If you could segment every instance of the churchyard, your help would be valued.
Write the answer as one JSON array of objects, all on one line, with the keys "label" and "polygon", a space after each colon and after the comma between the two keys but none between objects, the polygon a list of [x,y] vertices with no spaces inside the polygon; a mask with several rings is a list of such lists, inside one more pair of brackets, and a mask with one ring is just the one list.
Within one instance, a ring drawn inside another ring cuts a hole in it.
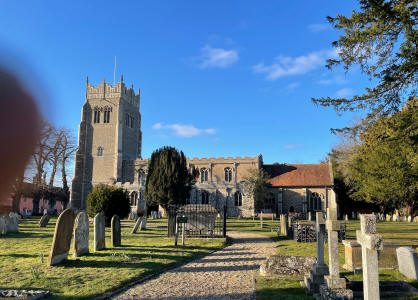
[{"label": "churchyard", "polygon": [[90,298],[121,287],[145,277],[151,274],[155,274],[164,270],[206,254],[222,247],[225,243],[225,239],[188,239],[185,246],[174,247],[173,240],[166,238],[167,234],[166,219],[148,220],[147,229],[130,234],[135,221],[121,220],[121,247],[112,247],[110,228],[106,227],[106,248],[94,253],[93,244],[94,235],[93,224],[89,227],[90,253],[73,259],[71,250],[67,260],[53,267],[47,267],[48,256],[50,252],[57,218],[53,216],[46,227],[40,227],[38,217],[19,220],[19,233],[12,233],[0,237],[0,280],[2,289],[39,289],[51,291],[52,295],[48,299],[76,299]]}]

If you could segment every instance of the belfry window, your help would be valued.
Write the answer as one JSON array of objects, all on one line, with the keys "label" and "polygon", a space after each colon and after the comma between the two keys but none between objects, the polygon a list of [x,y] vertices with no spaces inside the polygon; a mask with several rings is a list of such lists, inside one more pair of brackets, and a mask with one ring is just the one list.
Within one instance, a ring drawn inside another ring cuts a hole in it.
[{"label": "belfry window", "polygon": [[322,204],[321,197],[322,199],[321,195],[315,192],[313,192],[310,196],[310,209],[316,211],[320,211],[322,208]]},{"label": "belfry window", "polygon": [[242,196],[241,192],[237,191],[236,193],[235,191],[234,198],[234,202],[235,206],[242,206]]},{"label": "belfry window", "polygon": [[94,109],[94,123],[100,123],[100,109],[96,107]]},{"label": "belfry window", "polygon": [[208,180],[208,169],[204,168],[201,168],[200,171],[201,183],[209,181]]},{"label": "belfry window", "polygon": [[104,110],[104,123],[110,123],[110,112],[112,111],[111,107],[105,107]]},{"label": "belfry window", "polygon": [[103,156],[103,147],[98,147],[97,150],[97,156]]},{"label": "belfry window", "polygon": [[226,169],[225,167],[225,181],[227,182],[231,182],[232,180],[232,172],[231,168],[227,167]]},{"label": "belfry window", "polygon": [[209,204],[209,193],[206,191],[202,191],[202,204]]}]

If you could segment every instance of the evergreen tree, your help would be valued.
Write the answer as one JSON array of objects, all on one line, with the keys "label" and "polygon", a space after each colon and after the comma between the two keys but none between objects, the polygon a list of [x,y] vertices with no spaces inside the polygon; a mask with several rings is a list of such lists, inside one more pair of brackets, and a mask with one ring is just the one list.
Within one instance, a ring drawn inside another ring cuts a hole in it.
[{"label": "evergreen tree", "polygon": [[338,112],[368,109],[367,121],[372,121],[383,115],[388,115],[403,106],[408,98],[416,95],[417,81],[418,51],[417,0],[359,0],[360,6],[360,11],[353,11],[350,17],[339,15],[335,17],[327,17],[328,21],[336,28],[345,31],[338,41],[333,42],[333,46],[337,47],[339,51],[339,59],[329,59],[327,67],[331,69],[341,64],[347,72],[354,65],[359,65],[362,73],[367,75],[377,85],[365,89],[364,94],[356,95],[351,98],[334,98],[328,97],[316,99],[312,99],[315,103],[325,106],[333,106]]},{"label": "evergreen tree", "polygon": [[250,175],[246,177],[245,180],[248,185],[254,200],[255,210],[259,211],[264,208],[268,207],[271,208],[272,201],[274,200],[273,194],[268,190],[271,186],[270,181],[269,183],[270,178],[266,172],[262,169],[258,170],[256,169],[252,169],[248,171]]},{"label": "evergreen tree", "polygon": [[148,167],[148,171],[144,196],[147,200],[148,205],[160,205],[166,208],[172,204],[185,204],[190,195],[190,191],[196,180],[198,173],[196,169],[192,168],[191,172],[188,171],[186,157],[182,151],[179,152],[176,148],[166,146],[156,150],[152,153]]}]

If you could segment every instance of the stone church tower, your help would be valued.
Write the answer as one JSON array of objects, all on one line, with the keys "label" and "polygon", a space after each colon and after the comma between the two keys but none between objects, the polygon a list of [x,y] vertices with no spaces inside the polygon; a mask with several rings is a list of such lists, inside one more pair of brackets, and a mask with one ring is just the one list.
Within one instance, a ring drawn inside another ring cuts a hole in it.
[{"label": "stone church tower", "polygon": [[101,184],[114,184],[121,181],[122,175],[122,166],[128,161],[133,161],[141,157],[142,139],[140,105],[140,91],[136,94],[133,87],[127,88],[121,76],[121,81],[112,86],[104,80],[97,86],[90,85],[87,77],[85,103],[82,108],[81,121],[79,127],[78,150],[75,157],[74,177],[71,187],[71,207],[77,209],[86,209],[86,198],[94,185]]}]

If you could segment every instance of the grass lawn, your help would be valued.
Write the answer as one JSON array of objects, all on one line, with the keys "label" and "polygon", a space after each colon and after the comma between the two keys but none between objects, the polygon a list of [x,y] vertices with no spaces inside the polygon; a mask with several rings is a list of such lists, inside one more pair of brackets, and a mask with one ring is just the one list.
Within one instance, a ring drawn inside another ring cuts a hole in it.
[{"label": "grass lawn", "polygon": [[[306,297],[304,291],[299,284],[299,280],[277,279],[258,277],[256,281],[257,293],[257,299],[270,299],[275,297],[278,299],[314,299],[311,297]],[[390,222],[377,222],[377,232],[382,235],[384,239],[404,241],[407,240],[418,244],[418,224],[403,222],[398,223]],[[299,243],[283,237],[279,237],[274,233],[277,238],[277,255],[311,256],[316,257],[316,243]],[[268,236],[272,235],[271,228],[279,228],[279,220],[268,221],[266,228],[260,229],[259,224],[259,220],[242,220],[232,219],[228,221],[228,225],[231,223],[227,230],[233,230],[259,233]],[[379,279],[382,281],[407,281],[418,289],[418,281],[407,280],[398,270],[387,269],[379,270]],[[339,246],[339,253],[340,269],[341,275],[347,277],[348,279],[357,281],[362,280],[362,272],[358,273],[348,272],[342,268],[344,261],[344,247],[341,243]],[[357,220],[347,222],[347,239],[355,239],[355,230],[360,230],[360,222]],[[325,261],[328,262],[328,252],[327,245],[325,245]]]},{"label": "grass lawn", "polygon": [[[0,238],[0,290],[5,288],[30,289],[41,289],[50,290],[53,295],[47,299],[87,299],[117,288],[145,276],[175,265],[180,264],[225,246],[225,239],[186,239],[186,246],[173,247],[173,239],[166,238],[166,219],[148,220],[147,229],[136,234],[129,234],[134,221],[122,221],[122,247],[111,248],[110,240],[110,228],[106,228],[106,250],[94,253],[75,259],[71,257],[68,261],[58,266],[47,267],[46,263],[50,250],[55,226],[56,218],[52,218],[46,228],[39,228],[39,217],[20,220],[20,233],[10,234]],[[93,252],[93,226],[90,225],[90,251]]]}]

